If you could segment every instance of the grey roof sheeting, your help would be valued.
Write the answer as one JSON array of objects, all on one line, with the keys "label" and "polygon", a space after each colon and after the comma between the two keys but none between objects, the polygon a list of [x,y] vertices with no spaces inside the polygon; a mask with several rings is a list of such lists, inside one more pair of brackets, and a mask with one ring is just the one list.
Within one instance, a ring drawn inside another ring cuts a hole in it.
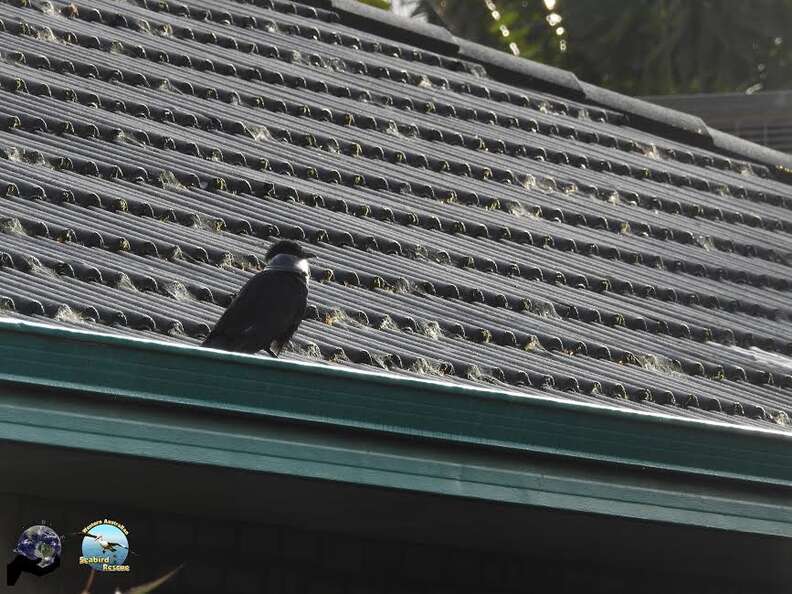
[{"label": "grey roof sheeting", "polygon": [[[0,3],[0,303],[14,315],[44,316],[58,323],[195,342],[205,335],[277,236],[312,242],[318,255],[307,316],[289,356],[320,358],[336,364],[374,366],[400,373],[427,373],[462,382],[484,382],[529,391],[544,390],[572,399],[755,426],[790,426],[792,380],[792,240],[792,188],[774,161],[743,161],[685,141],[693,132],[666,135],[671,117],[655,127],[592,100],[586,85],[564,97],[569,77],[526,63],[518,81],[549,80],[537,90],[492,79],[483,66],[426,47],[485,62],[489,53],[459,39],[414,47],[351,28],[335,12],[287,2],[117,2],[96,0],[74,3]],[[501,79],[514,62],[491,65]]]}]

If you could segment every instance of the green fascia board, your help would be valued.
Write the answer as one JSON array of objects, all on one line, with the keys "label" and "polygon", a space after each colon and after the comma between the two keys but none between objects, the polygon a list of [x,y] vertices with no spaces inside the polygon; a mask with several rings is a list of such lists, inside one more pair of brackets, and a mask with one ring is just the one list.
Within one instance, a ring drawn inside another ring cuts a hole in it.
[{"label": "green fascia board", "polygon": [[[59,465],[58,494],[68,499],[84,495],[85,471],[94,472],[97,458],[115,458],[111,467],[121,488],[117,501],[140,502],[140,494],[129,494],[120,477],[151,476],[145,462],[169,463],[168,471],[153,470],[159,495],[166,499],[188,497],[200,507],[205,491],[183,491],[183,484],[195,485],[196,472],[214,482],[214,469],[241,470],[267,481],[273,476],[299,477],[306,492],[314,492],[312,479],[339,483],[364,489],[358,494],[369,502],[370,487],[530,508],[590,514],[792,539],[792,498],[733,481],[691,484],[688,476],[640,471],[628,472],[616,465],[570,463],[556,457],[539,457],[489,448],[451,447],[432,440],[386,439],[371,431],[321,431],[313,424],[281,422],[242,415],[218,414],[215,409],[174,407],[99,396],[75,398],[20,384],[7,385],[0,400],[0,466],[9,485],[40,493],[51,473],[41,474],[41,456],[30,458],[31,448],[8,448],[9,440],[24,446],[45,444],[50,453],[43,458]],[[234,484],[221,479],[231,500],[236,497]],[[457,509],[474,530],[476,512],[466,517],[456,501]],[[64,467],[75,473],[75,481],[63,477]]]},{"label": "green fascia board", "polygon": [[[416,437],[454,444],[494,448],[622,465],[640,469],[658,469],[788,487],[792,485],[792,434],[781,431],[746,427],[560,400],[544,396],[472,387],[328,365],[237,354],[184,345],[61,328],[6,318],[0,321],[0,404],[12,385],[31,385],[63,392],[64,397],[79,398],[80,392],[141,403],[147,402],[238,413],[252,418],[260,417],[366,431],[389,436]],[[13,432],[6,429],[2,439],[13,439]]]}]

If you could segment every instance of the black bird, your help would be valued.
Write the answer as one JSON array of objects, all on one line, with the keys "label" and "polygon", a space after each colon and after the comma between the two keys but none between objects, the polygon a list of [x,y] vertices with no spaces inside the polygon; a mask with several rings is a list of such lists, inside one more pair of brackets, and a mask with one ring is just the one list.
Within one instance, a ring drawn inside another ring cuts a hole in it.
[{"label": "black bird", "polygon": [[295,332],[302,320],[306,308],[310,270],[307,260],[316,256],[304,251],[300,245],[292,241],[282,240],[270,247],[265,256],[266,268],[246,283],[237,296],[228,307],[203,343],[207,347],[253,354],[263,349],[276,358]]}]

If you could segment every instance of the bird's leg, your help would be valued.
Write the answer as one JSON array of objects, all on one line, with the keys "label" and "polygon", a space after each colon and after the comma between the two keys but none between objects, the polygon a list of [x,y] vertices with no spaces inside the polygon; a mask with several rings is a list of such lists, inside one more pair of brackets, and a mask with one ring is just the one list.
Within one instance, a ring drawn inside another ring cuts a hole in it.
[{"label": "bird's leg", "polygon": [[279,358],[277,354],[273,351],[271,347],[267,347],[267,352],[274,358]]}]

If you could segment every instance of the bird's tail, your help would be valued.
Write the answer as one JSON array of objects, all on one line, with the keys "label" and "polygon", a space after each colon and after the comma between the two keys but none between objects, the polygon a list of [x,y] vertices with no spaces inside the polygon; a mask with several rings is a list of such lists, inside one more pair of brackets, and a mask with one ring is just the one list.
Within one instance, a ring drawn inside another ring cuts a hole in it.
[{"label": "bird's tail", "polygon": [[221,334],[215,335],[210,334],[203,342],[202,346],[210,348],[229,351],[248,352],[256,352],[259,347],[254,345],[252,349],[250,342],[243,337],[234,337]]},{"label": "bird's tail", "polygon": [[255,353],[262,347],[254,335],[252,336],[244,332],[241,336],[231,336],[224,334],[210,334],[201,345],[209,348],[247,353]]}]

